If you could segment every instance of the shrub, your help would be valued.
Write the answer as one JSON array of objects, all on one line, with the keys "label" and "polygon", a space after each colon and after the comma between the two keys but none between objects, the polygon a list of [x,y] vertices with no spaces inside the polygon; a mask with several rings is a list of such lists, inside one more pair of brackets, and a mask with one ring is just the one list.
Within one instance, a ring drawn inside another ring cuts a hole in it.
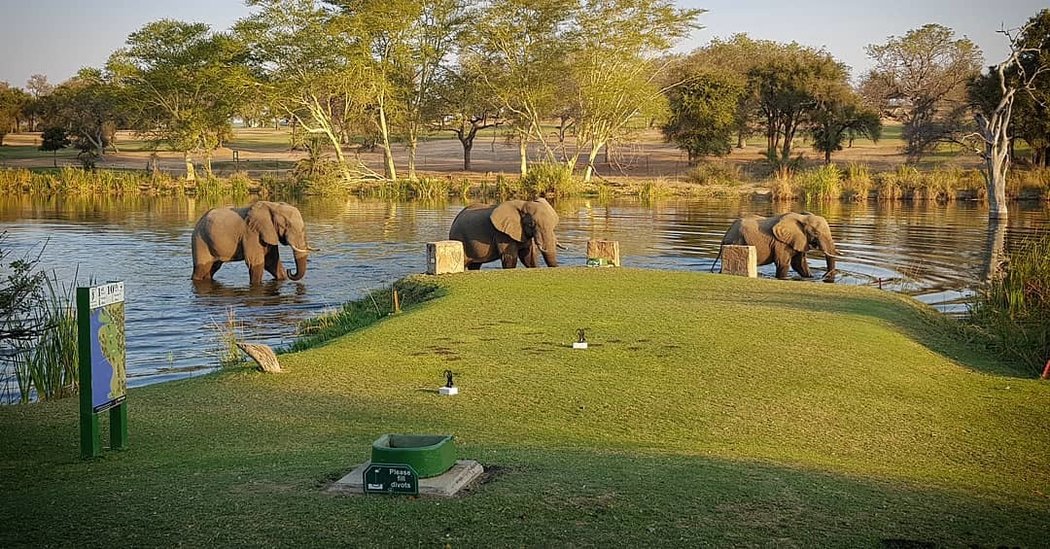
[{"label": "shrub", "polygon": [[580,193],[580,186],[573,176],[571,170],[565,165],[553,163],[539,163],[532,166],[526,175],[521,178],[521,187],[525,194],[524,198],[533,198],[538,196],[555,197],[573,196]]},{"label": "shrub", "polygon": [[450,178],[431,177],[421,177],[415,180],[409,181],[409,187],[413,196],[418,199],[429,200],[447,199],[449,192],[451,182]]},{"label": "shrub", "polygon": [[1024,170],[1015,169],[1008,172],[1006,189],[1008,196],[1021,199],[1032,200],[1050,200],[1050,168],[1035,168]]},{"label": "shrub", "polygon": [[725,162],[705,162],[699,164],[690,170],[684,175],[687,182],[703,186],[739,186],[743,181],[741,169],[739,165]]},{"label": "shrub", "polygon": [[867,165],[852,162],[847,164],[844,176],[842,182],[842,195],[846,198],[853,201],[864,201],[868,199],[875,184],[869,169]]},{"label": "shrub", "polygon": [[976,293],[971,304],[970,322],[990,337],[996,347],[1005,355],[1021,363],[1032,373],[1038,373],[1050,356],[1050,233],[1041,237],[1027,240],[1015,252],[1011,253],[1002,273],[995,277],[983,288]]},{"label": "shrub", "polygon": [[794,200],[799,197],[800,190],[797,184],[796,178],[788,172],[784,172],[776,175],[768,184],[773,201],[787,201]]},{"label": "shrub", "polygon": [[671,189],[665,180],[659,179],[653,179],[645,182],[640,185],[637,192],[638,197],[645,202],[650,202],[667,196],[671,194]]}]

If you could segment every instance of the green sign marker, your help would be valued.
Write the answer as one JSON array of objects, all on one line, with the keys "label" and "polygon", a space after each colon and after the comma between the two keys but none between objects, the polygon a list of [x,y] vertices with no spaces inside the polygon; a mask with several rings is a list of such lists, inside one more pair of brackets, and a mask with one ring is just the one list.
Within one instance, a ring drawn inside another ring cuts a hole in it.
[{"label": "green sign marker", "polygon": [[115,282],[99,286],[77,288],[77,296],[81,445],[81,453],[84,459],[101,455],[100,422],[98,414],[109,409],[110,415],[111,446],[114,450],[127,448],[126,370],[125,359],[124,282]]},{"label": "green sign marker", "polygon": [[363,473],[364,493],[399,495],[418,495],[418,476],[413,468],[406,464],[371,464]]}]

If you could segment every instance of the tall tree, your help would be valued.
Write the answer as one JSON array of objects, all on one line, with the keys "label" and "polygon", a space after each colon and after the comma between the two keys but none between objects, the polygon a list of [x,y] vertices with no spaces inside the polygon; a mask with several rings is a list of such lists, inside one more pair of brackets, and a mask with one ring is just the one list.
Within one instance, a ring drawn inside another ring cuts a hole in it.
[{"label": "tall tree", "polygon": [[324,137],[331,146],[343,178],[348,181],[381,177],[358,160],[351,166],[346,145],[354,131],[362,128],[364,119],[370,118],[369,108],[371,96],[367,56],[354,34],[343,32],[345,24],[333,15],[333,11],[316,0],[249,0],[248,5],[257,11],[236,24],[236,32],[252,51],[251,63],[257,87],[281,115],[291,119],[308,134]]},{"label": "tall tree", "polygon": [[471,171],[471,155],[475,139],[481,130],[496,127],[504,123],[499,107],[483,93],[482,77],[474,66],[462,63],[443,72],[435,89],[439,103],[438,114],[433,122],[434,127],[439,130],[452,132],[460,142],[463,150],[463,170]]},{"label": "tall tree", "polygon": [[1014,106],[1019,95],[1028,94],[1034,99],[1034,92],[1040,79],[1050,76],[1050,57],[1045,56],[1041,46],[1043,41],[1034,41],[1027,47],[1025,36],[1030,27],[1040,23],[1038,15],[1019,31],[1000,31],[1009,39],[1011,52],[1008,57],[990,70],[991,76],[983,78],[985,85],[981,86],[981,80],[971,87],[971,93],[982,88],[987,91],[987,82],[991,79],[997,86],[993,94],[998,100],[987,101],[988,95],[984,96],[985,101],[976,102],[977,111],[975,115],[977,131],[974,135],[975,150],[984,162],[983,172],[989,197],[989,218],[995,221],[1008,218],[1008,207],[1006,201],[1006,178],[1010,163],[1010,132]]},{"label": "tall tree", "polygon": [[22,105],[22,98],[19,90],[10,86],[5,82],[0,82],[0,146],[3,146],[3,141],[7,134],[17,130],[19,115]]},{"label": "tall tree", "polygon": [[875,66],[864,78],[862,86],[867,99],[879,106],[884,113],[903,123],[904,151],[911,161],[916,161],[933,150],[938,144],[953,140],[964,127],[967,112],[966,85],[981,72],[982,51],[968,38],[956,38],[952,29],[936,24],[928,24],[901,37],[891,37],[883,44],[869,45],[866,49],[868,56],[875,61]]},{"label": "tall tree", "polygon": [[670,114],[666,123],[662,128],[665,137],[687,153],[691,165],[704,156],[723,156],[731,152],[734,142],[734,134],[739,131],[738,116],[741,97],[746,94],[746,82],[742,75],[724,71],[711,70],[690,76],[687,82],[668,91]]},{"label": "tall tree", "polygon": [[749,85],[755,96],[758,108],[765,122],[767,142],[767,156],[771,162],[784,168],[790,162],[794,140],[799,130],[805,128],[810,116],[820,108],[823,93],[830,88],[844,85],[848,76],[846,66],[824,51],[793,44],[779,45],[748,73]]},{"label": "tall tree", "polygon": [[111,56],[108,66],[127,90],[126,98],[132,108],[136,128],[156,144],[163,143],[184,155],[188,179],[195,179],[193,155],[200,152],[204,153],[206,174],[211,177],[211,154],[229,131],[231,117],[235,114],[248,89],[248,77],[243,46],[229,34],[212,33],[208,25],[166,19],[149,23],[129,36],[125,47]]},{"label": "tall tree", "polygon": [[[671,0],[583,0],[581,8],[576,12],[575,25],[567,37],[570,54],[568,63],[575,93],[573,105],[578,138],[576,152],[568,161],[571,169],[585,147],[589,148],[584,181],[589,181],[594,169],[594,161],[599,151],[628,127],[629,122],[638,117],[652,119],[666,112],[665,88],[660,85],[661,78],[671,63],[667,60],[656,61],[692,29],[698,28],[696,21],[704,10],[694,9],[678,9]],[[672,82],[666,87],[673,87],[680,82]]]},{"label": "tall tree", "polygon": [[64,128],[71,138],[72,144],[84,154],[96,159],[103,156],[107,148],[111,147],[117,127],[128,120],[121,91],[106,71],[92,68],[80,69],[76,76],[58,86],[51,94],[41,99],[41,120],[46,126]]},{"label": "tall tree", "polygon": [[845,138],[865,137],[876,141],[881,137],[882,127],[879,111],[864,105],[860,97],[849,87],[841,83],[836,83],[817,94],[817,106],[810,116],[811,131],[814,149],[824,154],[825,164],[831,164],[831,156],[834,152],[842,150]]},{"label": "tall tree", "polygon": [[575,0],[493,0],[472,27],[465,58],[479,67],[486,94],[494,98],[502,111],[509,118],[519,146],[519,167],[522,177],[527,173],[527,148],[530,142],[538,141],[548,161],[556,161],[555,154],[542,130],[542,122],[566,104],[566,98],[559,92],[568,70],[565,37],[577,7]]},{"label": "tall tree", "polygon": [[53,92],[54,87],[43,74],[33,74],[28,80],[25,88],[31,95],[33,100],[27,104],[23,111],[29,119],[29,127],[30,131],[34,131],[37,126],[37,120],[43,108],[42,100]]}]

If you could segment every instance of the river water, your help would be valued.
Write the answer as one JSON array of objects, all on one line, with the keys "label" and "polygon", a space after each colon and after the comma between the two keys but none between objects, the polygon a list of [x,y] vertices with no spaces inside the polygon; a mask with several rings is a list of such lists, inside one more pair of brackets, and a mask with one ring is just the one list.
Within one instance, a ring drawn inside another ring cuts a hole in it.
[{"label": "river water", "polygon": [[[187,198],[48,198],[0,196],[0,228],[8,233],[9,258],[41,254],[41,264],[67,283],[77,274],[81,283],[125,280],[127,301],[127,362],[130,387],[207,372],[217,364],[219,342],[217,328],[232,310],[247,340],[279,346],[293,341],[298,323],[408,274],[425,270],[425,242],[446,239],[451,221],[464,205],[459,202],[393,202],[355,199],[308,198],[297,203],[307,221],[309,242],[323,250],[311,256],[307,275],[301,282],[269,282],[251,289],[244,264],[227,264],[216,274],[216,283],[204,288],[191,282],[190,236],[196,219],[210,208],[225,203]],[[989,227],[985,207],[971,202],[951,203],[829,204],[807,208],[828,218],[840,253],[849,257],[839,262],[838,284],[874,285],[913,296],[949,314],[966,313],[966,299],[985,276],[994,251],[1017,246],[1024,238],[1050,230],[1050,211],[1045,204],[1014,205],[1007,228]],[[650,203],[627,199],[572,199],[556,203],[560,215],[559,240],[570,248],[558,254],[562,266],[583,265],[588,238],[619,240],[624,266],[707,272],[717,254],[719,241],[733,219],[744,213],[768,214],[803,209],[800,205],[736,200],[671,199]],[[823,273],[824,259],[816,252],[809,261],[818,277]],[[760,267],[760,276],[773,277],[773,265]],[[281,250],[287,266],[292,269],[290,249]]]}]

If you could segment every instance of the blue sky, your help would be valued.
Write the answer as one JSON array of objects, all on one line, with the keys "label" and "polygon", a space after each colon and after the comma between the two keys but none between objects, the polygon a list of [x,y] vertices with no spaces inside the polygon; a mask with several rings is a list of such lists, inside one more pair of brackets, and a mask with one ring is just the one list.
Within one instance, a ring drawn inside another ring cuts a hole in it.
[{"label": "blue sky", "polygon": [[[1047,5],[1046,0],[888,0],[827,2],[815,0],[680,0],[679,5],[710,10],[700,20],[705,27],[677,48],[686,52],[712,39],[746,31],[752,37],[824,47],[852,67],[856,76],[871,66],[863,47],[931,22],[941,23],[974,40],[984,52],[987,64],[999,60],[1006,53],[1005,39],[996,33],[1002,24],[1015,28]],[[46,74],[52,83],[62,82],[81,67],[102,65],[110,53],[122,45],[127,35],[150,21],[162,18],[203,21],[223,30],[248,12],[241,0],[142,0],[0,0],[3,31],[0,35],[0,80],[22,87],[32,73]]]}]

